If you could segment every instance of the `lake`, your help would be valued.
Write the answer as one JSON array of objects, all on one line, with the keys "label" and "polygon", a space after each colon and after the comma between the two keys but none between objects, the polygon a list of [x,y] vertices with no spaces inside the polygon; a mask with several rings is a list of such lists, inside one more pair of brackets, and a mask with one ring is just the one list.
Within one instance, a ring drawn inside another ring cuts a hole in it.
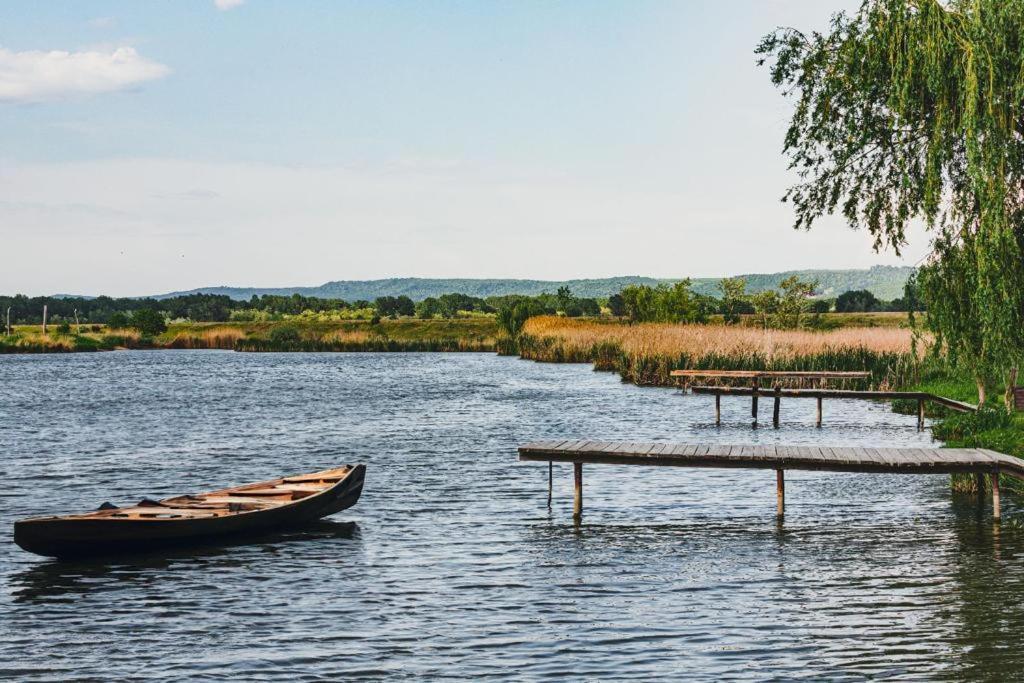
[{"label": "lake", "polygon": [[[1024,569],[1017,500],[1006,495],[1001,531],[973,496],[951,496],[948,477],[788,472],[786,522],[775,522],[775,472],[586,466],[584,525],[573,527],[571,465],[556,465],[554,506],[547,506],[547,465],[517,462],[516,445],[532,440],[563,438],[918,447],[932,441],[915,429],[915,417],[893,414],[885,403],[825,401],[825,427],[814,427],[814,401],[783,401],[781,429],[750,427],[749,399],[723,398],[723,426],[714,426],[713,398],[633,386],[583,365],[540,364],[486,354],[252,354],[210,351],[147,351],[0,357],[3,385],[0,521],[7,535],[0,545],[0,679],[317,680],[403,678],[765,679],[824,678],[974,679],[1020,677],[1024,661]],[[105,500],[123,504],[358,462],[368,465],[364,496],[356,506],[310,528],[237,544],[101,561],[59,563],[22,552],[10,539],[11,524],[19,517],[93,509]]]}]

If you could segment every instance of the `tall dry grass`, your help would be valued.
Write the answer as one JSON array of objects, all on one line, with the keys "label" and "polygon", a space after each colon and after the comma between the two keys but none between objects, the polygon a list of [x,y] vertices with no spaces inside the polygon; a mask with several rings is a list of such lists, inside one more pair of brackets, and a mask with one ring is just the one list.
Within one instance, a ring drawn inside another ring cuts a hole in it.
[{"label": "tall dry grass", "polygon": [[183,349],[224,349],[229,350],[234,349],[237,341],[246,338],[245,332],[238,328],[225,326],[193,331],[180,331],[162,345],[168,348]]},{"label": "tall dry grass", "polygon": [[140,334],[133,330],[83,330],[82,334],[76,334],[74,328],[71,333],[64,334],[54,331],[43,335],[41,326],[17,326],[10,336],[0,333],[0,353],[39,353],[74,352],[112,350],[120,348],[140,348],[142,344]]},{"label": "tall dry grass", "polygon": [[330,344],[334,343],[339,344],[363,344],[368,343],[373,335],[364,330],[336,330],[326,333],[321,337],[321,341]]},{"label": "tall dry grass", "polygon": [[640,384],[671,384],[670,371],[675,368],[794,370],[866,370],[872,373],[872,385],[888,387],[906,384],[913,380],[918,363],[912,352],[912,332],[906,329],[890,328],[847,328],[822,332],[799,330],[763,330],[744,327],[650,323],[627,325],[541,315],[527,322],[519,339],[519,352],[526,359],[557,362],[593,362],[597,369],[619,371],[623,379]]}]

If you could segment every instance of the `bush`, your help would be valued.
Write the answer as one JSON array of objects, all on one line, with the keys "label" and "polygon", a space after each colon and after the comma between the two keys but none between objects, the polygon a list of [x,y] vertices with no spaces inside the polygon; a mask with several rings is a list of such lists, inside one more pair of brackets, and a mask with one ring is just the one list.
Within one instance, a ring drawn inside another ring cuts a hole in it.
[{"label": "bush", "polygon": [[130,326],[146,336],[154,336],[163,333],[167,328],[166,322],[162,314],[151,309],[144,308],[136,311],[133,315],[130,322]]},{"label": "bush", "polygon": [[99,341],[88,337],[80,336],[75,336],[73,340],[73,347],[75,351],[97,351],[104,348]]},{"label": "bush", "polygon": [[954,441],[969,444],[973,447],[978,447],[980,443],[979,438],[983,433],[1010,428],[1013,424],[1013,415],[1001,407],[982,407],[977,412],[953,414],[934,426],[932,431],[935,437],[944,441]]},{"label": "bush", "polygon": [[544,314],[544,307],[535,299],[524,299],[499,308],[496,319],[499,329],[509,337],[514,339],[518,337],[527,320],[531,317]]},{"label": "bush", "polygon": [[115,312],[110,317],[107,324],[111,328],[122,329],[129,327],[130,322],[126,314],[122,312]]},{"label": "bush", "polygon": [[57,326],[57,333],[61,335],[70,335],[71,331],[70,325],[68,321],[64,320]]},{"label": "bush", "polygon": [[271,342],[275,344],[284,346],[297,344],[301,342],[301,336],[299,330],[294,327],[284,326],[272,328],[269,337]]}]

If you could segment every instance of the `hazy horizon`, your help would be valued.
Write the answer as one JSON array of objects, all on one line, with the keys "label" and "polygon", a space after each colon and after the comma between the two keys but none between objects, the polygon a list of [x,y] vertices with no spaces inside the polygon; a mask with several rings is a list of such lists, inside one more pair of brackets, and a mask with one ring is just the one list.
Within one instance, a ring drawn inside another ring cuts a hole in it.
[{"label": "hazy horizon", "polygon": [[792,231],[792,211],[779,200],[792,179],[780,150],[791,107],[755,63],[756,40],[777,26],[823,27],[832,12],[857,6],[854,0],[706,3],[646,2],[579,5],[543,3],[401,5],[196,1],[161,5],[108,1],[68,6],[25,4],[0,8],[0,120],[7,134],[0,160],[0,292],[129,296],[217,286],[290,287],[394,277],[563,279],[604,278],[632,272],[655,278],[708,277],[807,269],[849,269],[918,263],[928,243],[917,227],[903,258],[871,251],[871,237],[831,217],[808,233]]}]

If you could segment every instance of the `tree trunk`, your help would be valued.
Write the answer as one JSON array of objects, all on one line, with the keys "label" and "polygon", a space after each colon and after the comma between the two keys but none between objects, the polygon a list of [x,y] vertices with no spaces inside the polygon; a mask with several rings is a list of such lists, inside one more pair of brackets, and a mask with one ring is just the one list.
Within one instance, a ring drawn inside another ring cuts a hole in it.
[{"label": "tree trunk", "polygon": [[1012,412],[1015,408],[1014,388],[1016,384],[1018,372],[1018,367],[1012,367],[1009,372],[1005,391],[1004,400],[1007,411]]},{"label": "tree trunk", "polygon": [[976,378],[976,383],[978,394],[978,404],[979,408],[983,407],[985,403],[986,399],[986,387],[985,380],[981,378]]}]

